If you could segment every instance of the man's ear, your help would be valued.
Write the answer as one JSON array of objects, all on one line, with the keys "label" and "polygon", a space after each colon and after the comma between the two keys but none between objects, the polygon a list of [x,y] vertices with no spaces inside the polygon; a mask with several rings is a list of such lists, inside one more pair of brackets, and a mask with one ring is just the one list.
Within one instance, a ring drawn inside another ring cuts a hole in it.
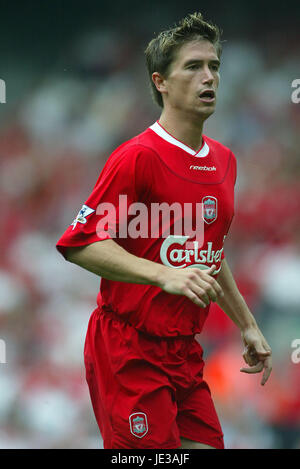
[{"label": "man's ear", "polygon": [[155,85],[157,90],[161,93],[165,93],[167,92],[166,81],[164,77],[158,72],[154,72],[152,75],[152,81],[153,81]]}]

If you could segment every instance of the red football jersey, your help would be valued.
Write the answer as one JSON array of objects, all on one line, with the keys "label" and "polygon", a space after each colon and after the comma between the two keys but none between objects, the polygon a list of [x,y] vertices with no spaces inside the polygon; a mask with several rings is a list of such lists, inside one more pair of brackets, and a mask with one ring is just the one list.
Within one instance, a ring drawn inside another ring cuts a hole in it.
[{"label": "red football jersey", "polygon": [[[134,255],[175,268],[197,267],[203,269],[215,264],[217,277],[223,257],[223,244],[234,214],[234,188],[236,177],[236,160],[232,152],[223,145],[204,135],[202,148],[197,152],[172,136],[157,122],[142,133],[121,145],[109,157],[92,192],[75,219],[57,243],[58,250],[63,254],[65,247],[82,246],[110,238]],[[102,278],[97,301],[99,306],[126,321],[136,328],[152,335],[163,336],[192,335],[200,332],[210,308],[199,308],[186,297],[167,293],[155,286],[112,281]],[[203,242],[198,235],[199,221],[204,225]],[[185,230],[184,224],[191,228]],[[159,211],[160,206],[165,210]]]}]

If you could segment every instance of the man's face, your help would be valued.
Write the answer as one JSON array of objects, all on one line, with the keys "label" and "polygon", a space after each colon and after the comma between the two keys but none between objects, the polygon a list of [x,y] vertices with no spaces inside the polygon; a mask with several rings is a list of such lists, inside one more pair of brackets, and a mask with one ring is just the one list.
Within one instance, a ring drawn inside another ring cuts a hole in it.
[{"label": "man's face", "polygon": [[183,111],[183,113],[193,114],[197,117],[206,119],[214,112],[216,104],[216,92],[220,81],[219,68],[220,62],[215,48],[213,44],[207,40],[201,39],[184,44],[178,51],[170,67],[168,76],[164,81],[165,93],[163,93],[164,99],[164,107],[169,106],[172,108]]}]

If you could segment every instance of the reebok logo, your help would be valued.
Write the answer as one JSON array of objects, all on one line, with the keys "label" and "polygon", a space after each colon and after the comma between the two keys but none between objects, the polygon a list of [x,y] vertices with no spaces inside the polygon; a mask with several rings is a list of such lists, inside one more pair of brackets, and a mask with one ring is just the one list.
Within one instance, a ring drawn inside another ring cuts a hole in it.
[{"label": "reebok logo", "polygon": [[208,171],[216,171],[216,167],[214,166],[209,167],[205,166],[200,166],[190,165],[190,168],[189,169],[197,170]]}]

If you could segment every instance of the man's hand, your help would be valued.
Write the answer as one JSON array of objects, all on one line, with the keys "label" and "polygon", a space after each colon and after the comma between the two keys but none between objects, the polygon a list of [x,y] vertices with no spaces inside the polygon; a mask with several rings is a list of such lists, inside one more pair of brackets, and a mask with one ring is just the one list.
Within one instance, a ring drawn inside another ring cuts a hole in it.
[{"label": "man's hand", "polygon": [[164,275],[160,283],[160,287],[166,292],[177,295],[184,295],[201,308],[206,308],[211,301],[218,301],[216,300],[224,295],[222,289],[218,283],[213,277],[212,275],[216,267],[215,264],[208,269],[202,270],[195,268],[175,269],[171,268],[167,271],[164,271]]},{"label": "man's hand", "polygon": [[264,370],[263,376],[261,381],[261,385],[264,385],[267,381],[271,373],[272,369],[272,356],[271,348],[268,344],[258,327],[250,327],[241,332],[242,338],[245,348],[244,347],[243,357],[245,361],[249,366],[249,368],[241,368],[240,372],[251,373],[259,373]]}]

